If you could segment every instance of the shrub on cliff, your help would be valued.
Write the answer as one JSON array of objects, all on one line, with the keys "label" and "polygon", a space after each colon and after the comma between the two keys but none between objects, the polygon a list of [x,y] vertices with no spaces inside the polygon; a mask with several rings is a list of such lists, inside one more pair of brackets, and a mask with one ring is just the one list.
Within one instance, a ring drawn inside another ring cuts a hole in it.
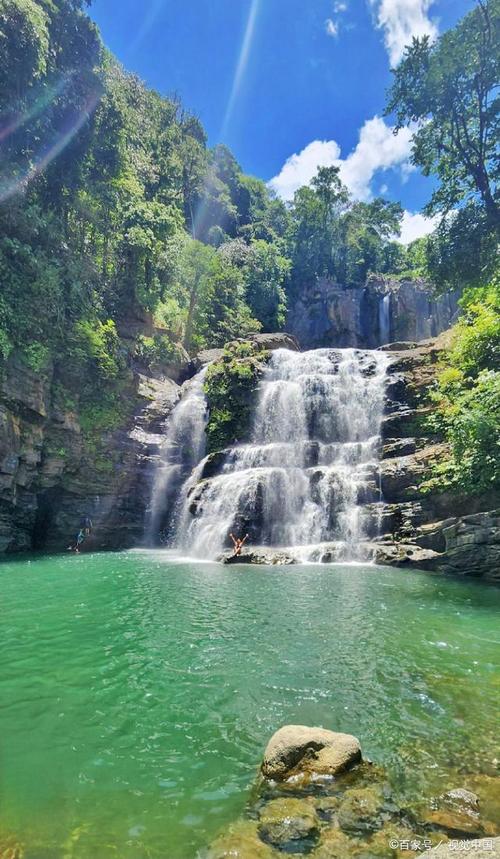
[{"label": "shrub on cliff", "polygon": [[237,341],[227,345],[220,360],[210,365],[206,373],[205,388],[209,410],[209,420],[207,426],[207,449],[209,453],[223,449],[247,438],[251,424],[251,417],[254,397],[263,369],[263,363],[269,354],[250,341]]},{"label": "shrub on cliff", "polygon": [[436,467],[433,479],[428,484],[433,488],[461,487],[469,492],[478,493],[500,488],[500,278],[484,289],[466,292],[463,300],[464,314],[455,328],[452,347],[445,359],[445,365],[438,379],[437,390],[432,394],[438,408],[433,420],[435,428],[441,429],[451,448],[451,457]]}]

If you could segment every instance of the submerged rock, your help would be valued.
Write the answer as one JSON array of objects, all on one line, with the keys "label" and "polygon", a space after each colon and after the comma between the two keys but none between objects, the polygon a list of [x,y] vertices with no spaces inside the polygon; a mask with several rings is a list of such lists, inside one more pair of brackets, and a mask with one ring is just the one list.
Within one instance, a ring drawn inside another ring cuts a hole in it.
[{"label": "submerged rock", "polygon": [[454,789],[447,792],[442,796],[443,801],[455,805],[459,805],[467,807],[476,811],[479,809],[479,797],[471,791],[461,788]]},{"label": "submerged rock", "polygon": [[228,832],[218,838],[204,855],[204,859],[273,859],[276,855],[274,850],[260,839],[256,821],[242,820],[230,827]]},{"label": "submerged rock", "polygon": [[479,797],[474,792],[461,788],[451,790],[432,800],[431,809],[424,812],[422,818],[426,825],[444,832],[452,838],[463,837],[478,837],[496,834],[492,824],[482,818],[479,809]]},{"label": "submerged rock", "polygon": [[8,836],[5,838],[0,835],[0,859],[24,859],[25,854],[23,845],[22,845],[12,836]]},{"label": "submerged rock", "polygon": [[339,825],[343,831],[351,833],[361,833],[372,832],[382,827],[387,817],[383,815],[384,805],[384,799],[380,791],[373,787],[368,787],[347,791],[339,807],[338,818]]},{"label": "submerged rock", "polygon": [[265,805],[260,813],[259,833],[262,840],[288,852],[308,852],[317,840],[319,835],[320,823],[317,815],[312,805],[306,799],[292,798],[282,798],[273,800]]},{"label": "submerged rock", "polygon": [[321,841],[319,845],[312,855],[314,859],[352,859],[355,849],[357,845],[346,835],[341,830],[332,828],[327,830],[322,834]]},{"label": "submerged rock", "polygon": [[313,728],[304,726],[288,725],[277,731],[271,739],[265,751],[262,767],[262,773],[266,778],[281,781],[300,772],[307,772],[319,775],[335,775],[348,769],[362,759],[360,741],[354,736],[335,732],[321,728]]}]

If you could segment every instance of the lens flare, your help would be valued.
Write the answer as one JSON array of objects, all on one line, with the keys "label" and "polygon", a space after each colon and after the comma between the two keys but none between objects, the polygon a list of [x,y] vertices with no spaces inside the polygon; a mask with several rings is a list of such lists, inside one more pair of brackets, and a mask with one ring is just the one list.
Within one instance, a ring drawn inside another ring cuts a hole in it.
[{"label": "lens flare", "polygon": [[144,19],[139,29],[135,39],[133,41],[131,47],[132,52],[136,51],[144,39],[152,29],[164,5],[164,0],[152,0],[151,8],[145,14]]},{"label": "lens flare", "polygon": [[45,148],[35,159],[33,164],[21,174],[6,180],[0,186],[0,203],[3,203],[16,194],[23,192],[34,178],[42,173],[48,166],[69,144],[88,120],[92,114],[100,100],[100,93],[94,93],[88,97],[86,102],[80,112],[69,125],[68,129],[61,133],[55,141]]},{"label": "lens flare", "polygon": [[252,0],[246,25],[232,87],[222,126],[220,138],[223,138],[225,134],[234,109],[245,74],[250,55],[255,32],[258,15],[260,10],[261,0]]},{"label": "lens flare", "polygon": [[[230,95],[218,140],[224,140],[228,127],[241,87],[246,71],[251,51],[261,4],[261,0],[252,0],[246,24]],[[193,236],[196,237],[203,232],[208,214],[208,201],[202,199],[198,206],[193,219]],[[208,181],[204,184],[208,185]]]},{"label": "lens flare", "polygon": [[34,102],[32,107],[16,115],[5,125],[0,118],[0,143],[16,132],[21,127],[41,114],[67,87],[74,74],[65,75],[55,86],[49,88],[38,98]]}]

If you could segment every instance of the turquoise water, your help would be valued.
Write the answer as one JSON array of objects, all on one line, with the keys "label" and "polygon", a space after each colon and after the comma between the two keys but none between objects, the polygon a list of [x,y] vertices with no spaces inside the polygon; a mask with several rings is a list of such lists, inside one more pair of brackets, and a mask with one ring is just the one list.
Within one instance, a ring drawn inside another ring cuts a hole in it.
[{"label": "turquoise water", "polygon": [[0,579],[3,598],[0,675],[0,816],[2,833],[11,833],[25,843],[27,859],[190,858],[243,810],[266,742],[275,729],[287,722],[321,725],[359,735],[365,754],[386,765],[399,794],[406,799],[429,794],[439,786],[457,786],[476,773],[494,774],[500,685],[498,612],[500,591],[479,584],[369,566],[300,566],[284,568],[231,567],[175,562],[159,551],[15,560],[0,565]]}]

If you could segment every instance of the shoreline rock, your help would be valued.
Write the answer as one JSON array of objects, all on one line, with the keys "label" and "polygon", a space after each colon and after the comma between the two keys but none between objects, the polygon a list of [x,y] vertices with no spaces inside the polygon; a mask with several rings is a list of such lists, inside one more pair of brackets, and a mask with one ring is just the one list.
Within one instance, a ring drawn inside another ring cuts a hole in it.
[{"label": "shoreline rock", "polygon": [[[422,797],[421,804],[404,807],[397,801],[398,789],[392,786],[384,769],[363,759],[358,738],[317,727],[285,725],[272,736],[265,750],[261,767],[262,776],[256,784],[244,815],[227,828],[199,858],[206,859],[278,859],[289,854],[314,859],[403,859],[407,855],[431,859],[450,859],[458,853],[466,852],[483,859],[500,859],[500,838],[496,836],[495,814],[490,807],[484,818],[480,806],[488,806],[486,794],[478,788],[479,794],[473,793],[470,787],[456,785],[434,797]],[[476,789],[476,780],[468,778],[464,783]],[[479,832],[492,837],[475,840]],[[441,818],[432,819],[437,812]]]},{"label": "shoreline rock", "polygon": [[278,730],[269,741],[264,754],[261,770],[265,778],[281,781],[299,773],[309,773],[315,775],[329,775],[334,776],[351,768],[362,760],[361,746],[358,739],[351,735],[335,732],[321,728],[314,728],[298,725],[287,725]]}]

